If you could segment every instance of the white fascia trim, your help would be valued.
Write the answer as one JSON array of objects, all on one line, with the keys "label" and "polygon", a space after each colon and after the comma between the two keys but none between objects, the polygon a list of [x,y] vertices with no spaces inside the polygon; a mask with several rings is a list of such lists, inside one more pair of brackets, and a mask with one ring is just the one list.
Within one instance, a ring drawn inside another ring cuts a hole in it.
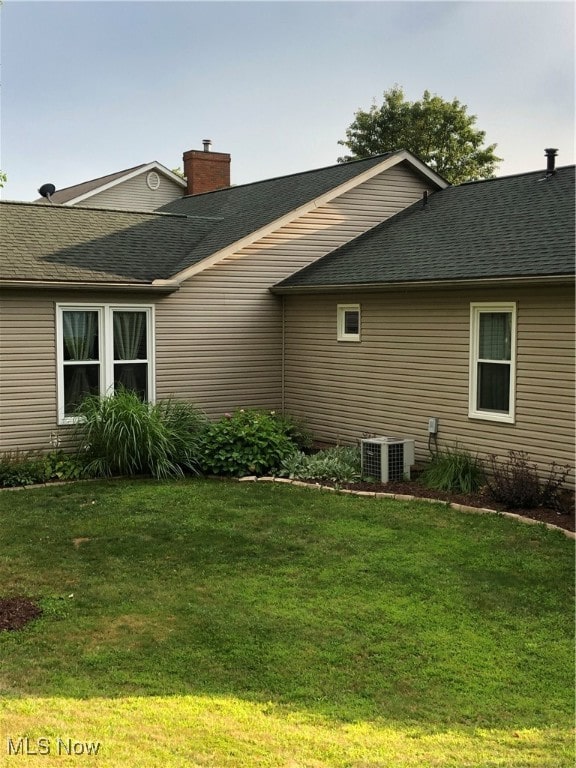
[{"label": "white fascia trim", "polygon": [[184,189],[186,188],[186,182],[168,169],[155,161],[129,173],[70,200],[63,204],[65,206],[71,206],[83,201],[95,195],[103,192],[140,175],[154,170],[160,173],[179,185]]},{"label": "white fascia trim", "polygon": [[179,285],[184,281],[233,254],[245,247],[268,235],[297,218],[327,203],[361,184],[366,181],[404,161],[408,162],[413,168],[427,177],[433,184],[442,189],[448,186],[448,183],[428,168],[408,151],[402,150],[384,159],[379,163],[351,179],[330,190],[323,195],[306,203],[275,220],[195,264],[178,273],[168,280],[154,280],[152,285]]}]

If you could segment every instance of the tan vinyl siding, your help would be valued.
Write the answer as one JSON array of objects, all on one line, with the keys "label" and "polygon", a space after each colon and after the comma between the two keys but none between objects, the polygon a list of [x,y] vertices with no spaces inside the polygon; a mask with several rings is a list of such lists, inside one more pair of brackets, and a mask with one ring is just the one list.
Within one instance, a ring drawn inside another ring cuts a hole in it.
[{"label": "tan vinyl siding", "polygon": [[[433,292],[424,291],[285,297],[285,408],[290,414],[303,418],[312,428],[320,441],[353,443],[363,436],[400,435],[416,437],[418,460],[427,457],[428,417],[439,417],[439,447],[458,443],[463,447],[486,454],[506,455],[510,449],[527,451],[540,465],[553,461],[574,466],[574,314],[573,288],[533,288]],[[511,424],[468,418],[470,301],[517,301],[516,422]],[[353,301],[361,304],[362,342],[336,342],[336,305]]]},{"label": "tan vinyl siding", "polygon": [[[327,204],[318,207],[269,235],[190,278],[176,293],[155,300],[155,343],[156,398],[174,397],[191,400],[213,417],[238,407],[280,408],[282,404],[282,300],[270,293],[269,287],[422,197],[422,191],[433,187],[401,162]],[[0,375],[0,449],[21,448],[49,448],[50,433],[69,434],[68,428],[56,426],[55,302],[153,303],[153,297],[90,296],[82,293],[49,295],[38,292],[6,294],[0,318],[4,359]],[[130,192],[130,208],[142,207],[144,202]],[[144,175],[125,183],[141,183],[147,191]],[[96,195],[85,204],[103,204]],[[111,207],[122,206],[122,201],[109,201]]]},{"label": "tan vinyl siding", "polygon": [[145,172],[82,200],[76,204],[80,206],[97,207],[110,209],[148,211],[152,211],[172,201],[181,197],[185,194],[185,189],[166,177],[158,173],[160,180],[160,187],[156,190],[151,190],[146,183],[147,172]]},{"label": "tan vinyl siding", "polygon": [[270,294],[269,287],[421,198],[423,189],[432,188],[401,163],[324,205],[319,207],[193,277],[177,293],[158,302],[156,314],[157,348],[157,396],[184,398],[194,401],[214,417],[239,407],[281,408],[281,383],[282,345],[281,300]]},{"label": "tan vinyl siding", "polygon": [[65,445],[69,443],[70,427],[58,426],[57,417],[56,309],[57,303],[88,303],[151,304],[150,300],[131,294],[121,295],[85,294],[80,296],[78,292],[61,292],[55,295],[40,292],[4,291],[0,299],[0,451],[17,450],[51,450],[51,438],[56,437]]}]

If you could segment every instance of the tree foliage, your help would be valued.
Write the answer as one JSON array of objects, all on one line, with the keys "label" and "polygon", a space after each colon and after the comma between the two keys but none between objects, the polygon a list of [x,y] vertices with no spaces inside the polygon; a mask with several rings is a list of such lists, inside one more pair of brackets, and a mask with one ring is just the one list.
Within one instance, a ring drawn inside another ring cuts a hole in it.
[{"label": "tree foliage", "polygon": [[353,121],[346,131],[346,139],[337,142],[349,149],[352,154],[339,158],[337,162],[346,162],[401,149],[409,150],[452,184],[493,177],[496,166],[502,159],[495,155],[496,144],[484,147],[485,132],[475,128],[476,116],[467,114],[467,107],[457,99],[448,102],[426,90],[421,100],[412,102],[406,101],[402,87],[396,85],[384,93],[384,99],[381,106],[373,104],[369,111],[358,110]]},{"label": "tree foliage", "polygon": [[4,185],[6,182],[7,181],[7,177],[5,173],[1,171],[0,172],[0,188],[4,187]]}]

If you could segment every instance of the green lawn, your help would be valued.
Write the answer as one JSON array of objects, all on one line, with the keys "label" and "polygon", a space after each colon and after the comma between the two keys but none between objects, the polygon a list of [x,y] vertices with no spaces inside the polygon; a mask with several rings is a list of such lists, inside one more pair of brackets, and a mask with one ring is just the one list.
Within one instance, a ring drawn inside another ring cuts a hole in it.
[{"label": "green lawn", "polygon": [[[264,768],[502,768],[561,768],[573,765],[573,542],[558,532],[491,515],[466,515],[436,504],[358,498],[281,485],[192,480],[175,482],[137,481],[92,482],[0,493],[0,596],[24,594],[40,599],[45,615],[21,632],[0,632],[0,766],[58,766]],[[98,755],[86,755],[86,742],[99,742]]]}]

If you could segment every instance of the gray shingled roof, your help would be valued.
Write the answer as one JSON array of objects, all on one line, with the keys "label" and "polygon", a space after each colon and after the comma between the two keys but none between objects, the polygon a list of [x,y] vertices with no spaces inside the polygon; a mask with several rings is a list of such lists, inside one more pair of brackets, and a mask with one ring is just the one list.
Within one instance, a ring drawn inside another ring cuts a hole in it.
[{"label": "gray shingled roof", "polygon": [[155,279],[167,279],[183,270],[364,172],[395,153],[376,157],[183,198],[167,205],[155,213],[146,213],[27,203],[1,202],[2,230],[0,265],[0,279],[19,280],[110,282],[136,282],[149,283]]},{"label": "gray shingled roof", "polygon": [[153,213],[145,213],[74,207],[45,206],[32,203],[0,202],[0,230],[1,234],[0,279],[17,280],[107,283],[149,283],[158,278],[168,278],[175,272],[175,268],[215,224],[217,220]]},{"label": "gray shingled roof", "polygon": [[430,195],[426,206],[419,202],[276,285],[274,291],[326,289],[331,286],[352,286],[430,281],[449,281],[502,278],[573,275],[575,270],[574,216],[575,210],[574,166],[558,169],[555,175],[544,181],[542,171],[450,187]]},{"label": "gray shingled roof", "polygon": [[[126,169],[59,190],[56,191],[51,197],[51,202],[55,204],[62,204],[95,190],[141,168],[145,167],[146,164],[141,164],[134,167]],[[47,199],[40,197],[35,202],[42,204],[51,204]]]}]

